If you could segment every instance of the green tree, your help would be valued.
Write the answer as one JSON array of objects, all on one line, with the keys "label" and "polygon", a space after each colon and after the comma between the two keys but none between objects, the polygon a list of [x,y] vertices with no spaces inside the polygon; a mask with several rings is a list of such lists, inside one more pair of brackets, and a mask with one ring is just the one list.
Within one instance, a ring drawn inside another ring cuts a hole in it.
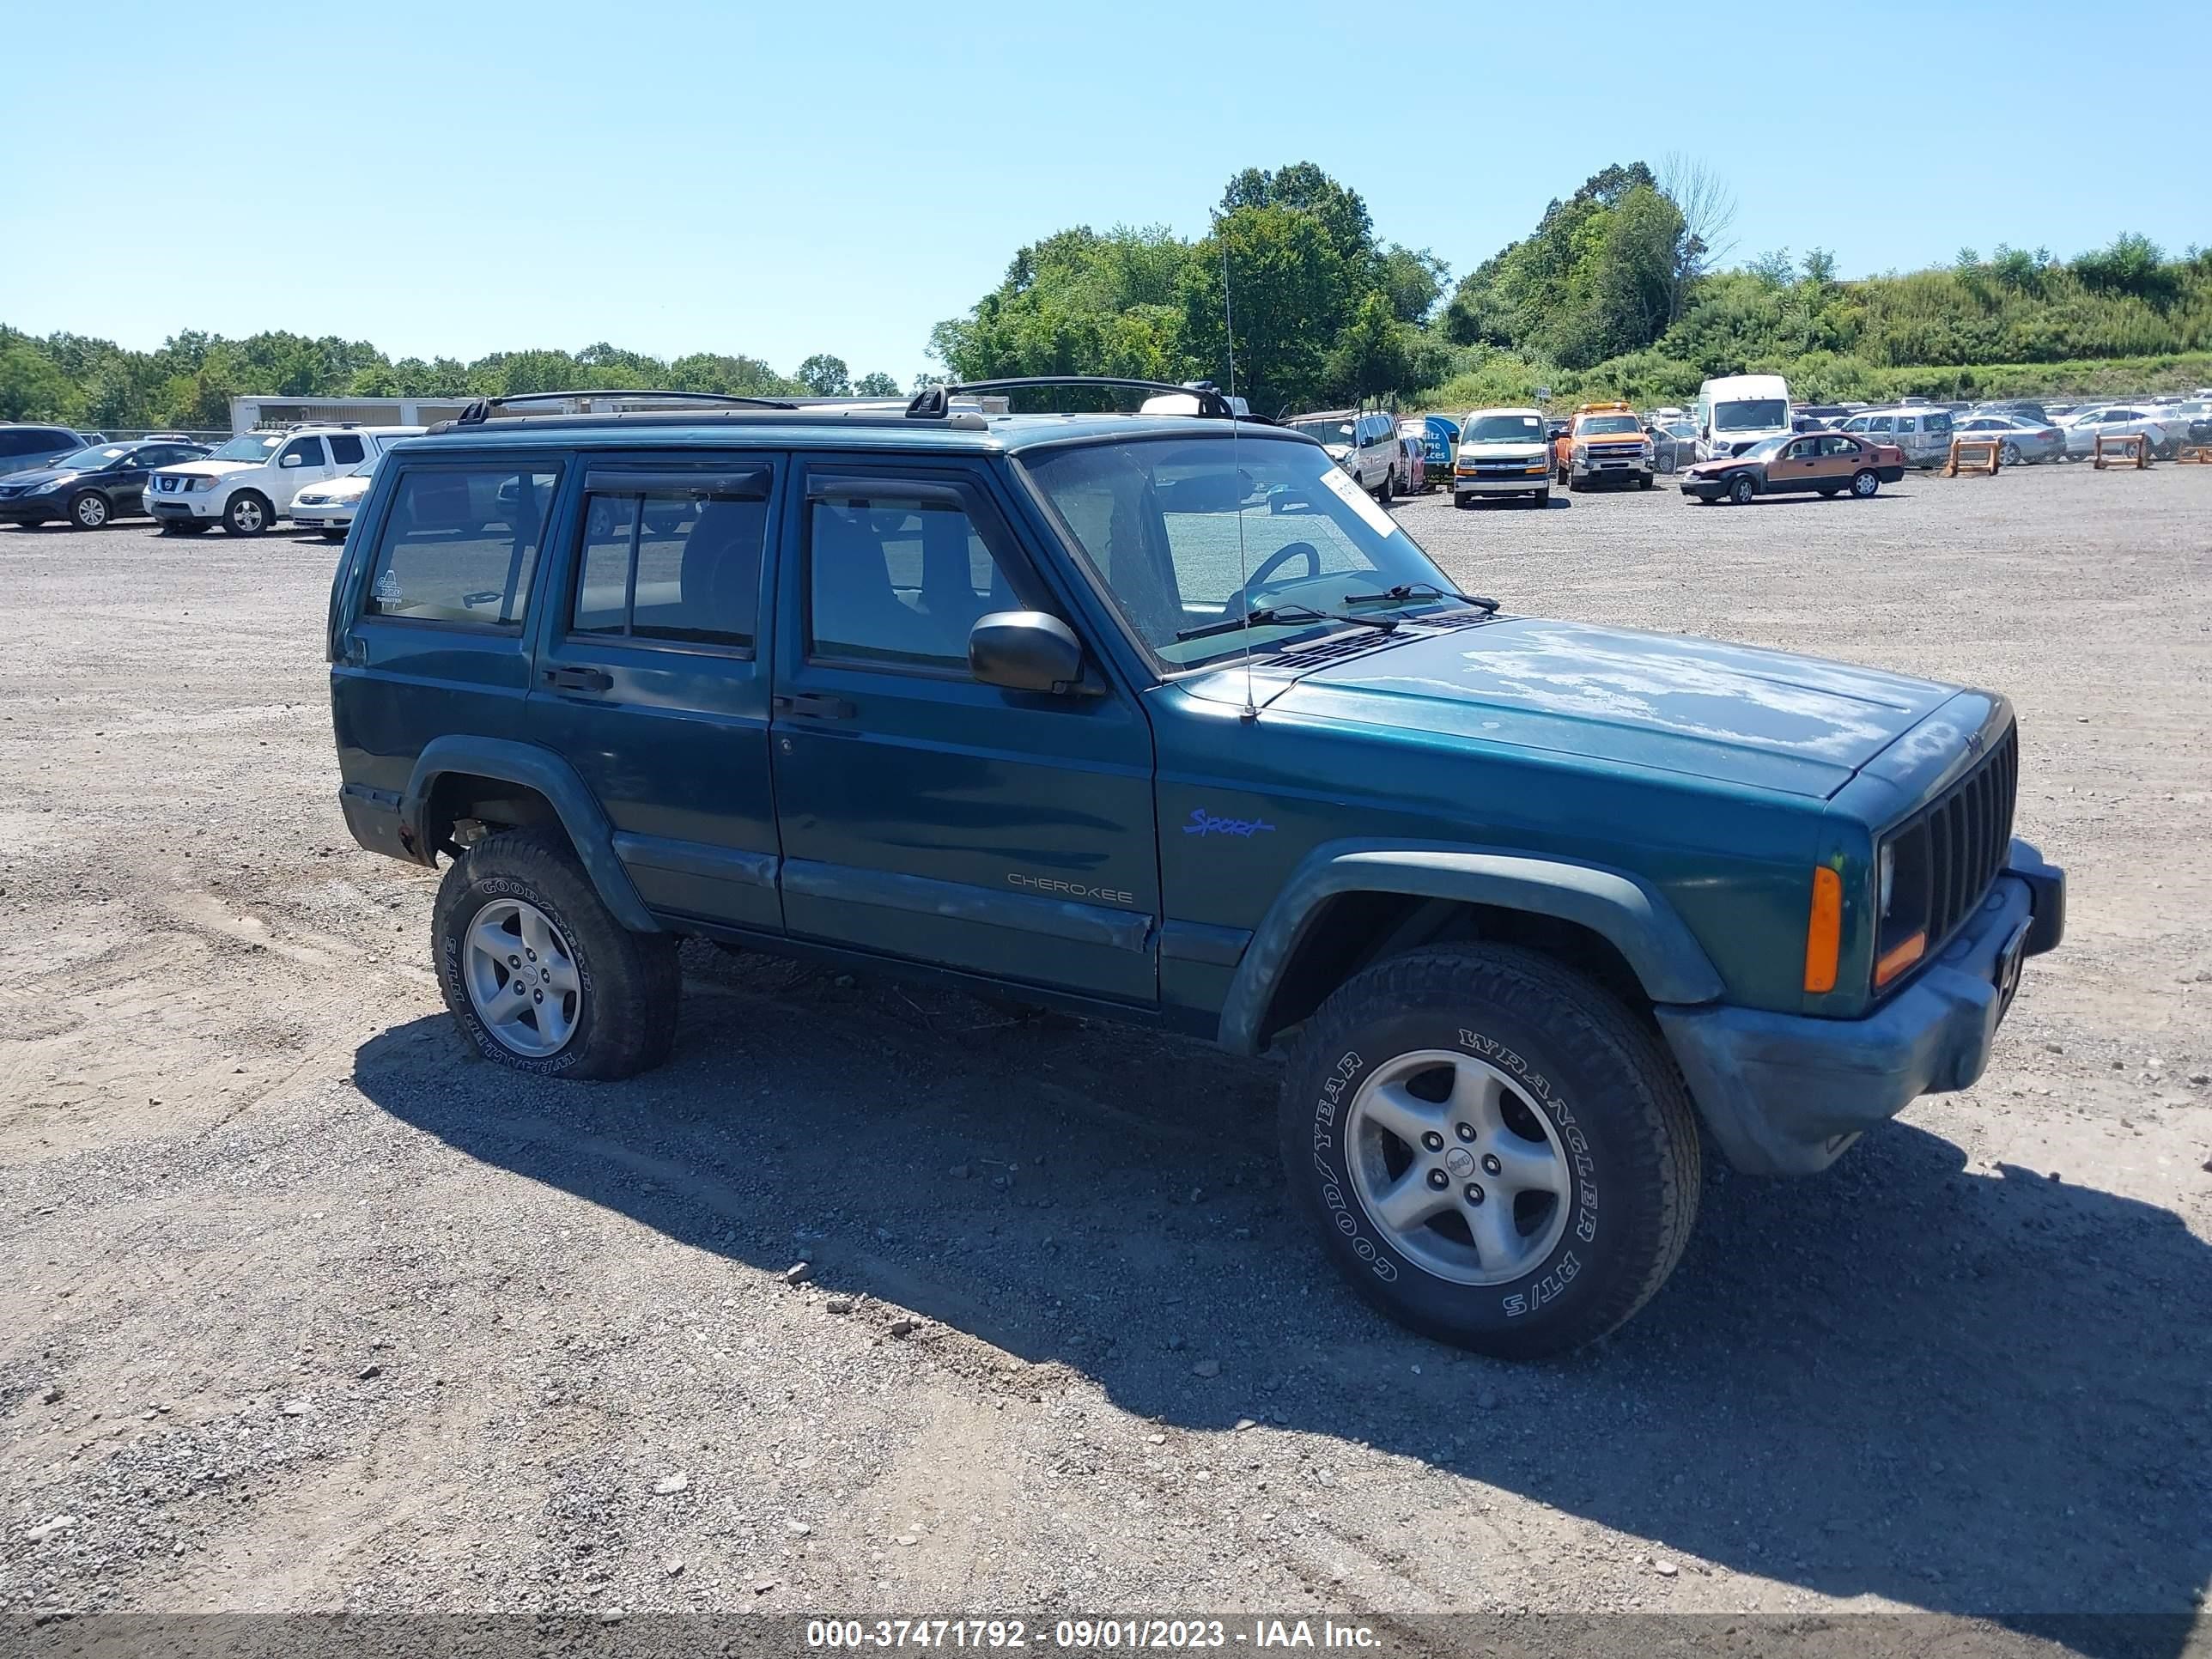
[{"label": "green tree", "polygon": [[[1351,315],[1352,305],[1335,245],[1318,217],[1301,210],[1276,206],[1241,207],[1218,220],[1213,234],[1199,245],[1183,277],[1179,342],[1187,378],[1208,378],[1225,389],[1232,385],[1261,413],[1311,404],[1323,393],[1327,380],[1326,355]],[[1222,277],[1225,252],[1236,331],[1231,340],[1226,319]]]},{"label": "green tree", "polygon": [[1427,321],[1449,277],[1449,267],[1428,249],[1414,250],[1394,244],[1381,251],[1376,263],[1376,285],[1388,295],[1392,310],[1400,322],[1418,325]]},{"label": "green tree", "polygon": [[1325,368],[1330,398],[1352,402],[1413,392],[1418,386],[1418,379],[1407,327],[1398,320],[1386,295],[1379,290],[1370,290],[1328,354]]},{"label": "green tree", "polygon": [[889,374],[880,372],[873,372],[860,378],[854,385],[854,392],[860,396],[888,398],[900,395],[901,388],[896,380]]},{"label": "green tree", "polygon": [[75,390],[67,377],[46,354],[32,345],[10,343],[0,348],[0,419],[64,422],[74,417]]},{"label": "green tree", "polygon": [[823,397],[848,395],[852,390],[849,371],[844,361],[832,355],[817,353],[803,361],[795,373],[795,378],[809,392]]}]

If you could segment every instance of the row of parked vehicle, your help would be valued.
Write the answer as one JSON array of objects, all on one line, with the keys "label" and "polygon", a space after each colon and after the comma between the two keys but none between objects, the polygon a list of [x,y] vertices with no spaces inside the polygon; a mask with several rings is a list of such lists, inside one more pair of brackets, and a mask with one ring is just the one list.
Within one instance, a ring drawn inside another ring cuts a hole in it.
[{"label": "row of parked vehicle", "polygon": [[283,518],[335,540],[343,538],[378,459],[391,443],[425,430],[420,427],[306,427],[242,434],[217,447],[198,442],[182,433],[155,433],[137,440],[112,441],[97,433],[19,424],[0,428],[0,522],[32,527],[54,520],[81,529],[97,529],[122,516],[151,516],[165,533],[195,534],[221,526],[230,533],[250,536],[264,532]]}]

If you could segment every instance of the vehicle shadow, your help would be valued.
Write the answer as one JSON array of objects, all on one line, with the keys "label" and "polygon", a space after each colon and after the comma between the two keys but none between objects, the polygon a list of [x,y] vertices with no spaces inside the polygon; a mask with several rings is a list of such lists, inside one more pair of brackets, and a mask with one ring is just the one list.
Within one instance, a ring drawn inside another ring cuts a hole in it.
[{"label": "vehicle shadow", "polygon": [[1279,1070],[1177,1040],[1073,1019],[1012,1018],[970,998],[692,947],[677,1055],[660,1071],[619,1085],[545,1085],[474,1059],[442,1016],[380,1033],[356,1051],[355,1083],[381,1109],[469,1156],[647,1224],[673,1241],[774,1273],[810,1259],[820,1288],[880,1297],[1019,1357],[1082,1372],[1127,1411],[1197,1431],[1228,1431],[1242,1418],[1406,1455],[1732,1571],[1820,1592],[1993,1619],[2098,1656],[2181,1652],[2190,1600],[2212,1568],[2207,1407],[2212,1391],[2212,1250],[2170,1212],[2017,1167],[1969,1170],[1957,1146],[1905,1124],[1874,1133],[1826,1176],[1786,1183],[1710,1176],[1698,1232],[1671,1286],[1613,1339],[1557,1362],[1517,1367],[1455,1353],[1400,1331],[1355,1302],[1284,1212],[1271,1128]]}]

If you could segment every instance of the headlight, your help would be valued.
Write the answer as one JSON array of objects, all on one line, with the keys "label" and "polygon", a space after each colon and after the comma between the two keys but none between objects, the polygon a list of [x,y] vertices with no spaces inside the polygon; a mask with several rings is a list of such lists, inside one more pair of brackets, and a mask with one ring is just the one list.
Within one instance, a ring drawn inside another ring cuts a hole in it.
[{"label": "headlight", "polygon": [[211,477],[198,477],[187,480],[185,488],[189,492],[204,492],[212,489],[216,481]]},{"label": "headlight", "polygon": [[1579,460],[1587,460],[1589,453],[1587,447],[1583,442],[1577,441],[1571,445],[1571,453],[1574,459]]}]

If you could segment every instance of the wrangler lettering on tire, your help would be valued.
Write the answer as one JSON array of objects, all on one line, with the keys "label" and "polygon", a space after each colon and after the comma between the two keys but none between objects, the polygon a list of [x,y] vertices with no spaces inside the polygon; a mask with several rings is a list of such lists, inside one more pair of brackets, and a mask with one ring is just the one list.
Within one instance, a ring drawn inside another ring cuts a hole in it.
[{"label": "wrangler lettering on tire", "polygon": [[1385,960],[1353,976],[1321,1006],[1299,1044],[1285,1082],[1282,1150],[1297,1201],[1318,1222],[1324,1249],[1364,1294],[1396,1318],[1440,1339],[1503,1357],[1533,1357],[1589,1341],[1623,1322],[1657,1291],[1680,1257],[1694,1218],[1699,1176],[1699,1146],[1687,1094],[1671,1061],[1604,990],[1546,957],[1514,946],[1436,946]]}]

